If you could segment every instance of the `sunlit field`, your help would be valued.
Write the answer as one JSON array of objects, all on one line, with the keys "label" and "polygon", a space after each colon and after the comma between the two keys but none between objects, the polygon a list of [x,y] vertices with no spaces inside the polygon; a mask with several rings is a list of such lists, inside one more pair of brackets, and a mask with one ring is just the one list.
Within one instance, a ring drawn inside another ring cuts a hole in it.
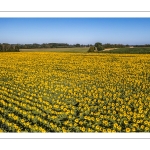
[{"label": "sunlit field", "polygon": [[19,52],[17,53],[1,53],[0,56],[0,132],[150,132],[150,54],[126,54],[74,53],[37,52]]},{"label": "sunlit field", "polygon": [[76,48],[72,47],[74,48],[42,48],[28,49],[20,49],[21,52],[61,52],[76,53],[83,53],[88,51],[89,47],[74,47]]}]

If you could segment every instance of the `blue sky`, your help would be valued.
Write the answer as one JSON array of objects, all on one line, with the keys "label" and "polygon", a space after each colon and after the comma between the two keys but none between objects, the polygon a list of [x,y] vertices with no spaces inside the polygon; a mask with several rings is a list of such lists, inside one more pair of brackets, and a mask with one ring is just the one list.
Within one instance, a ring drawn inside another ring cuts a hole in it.
[{"label": "blue sky", "polygon": [[51,42],[59,43],[78,44],[76,43],[83,44],[93,44],[97,42],[105,43],[120,44],[127,44],[131,45],[138,44],[150,44],[150,18],[0,18],[0,43],[21,44],[25,44],[40,43],[38,44],[47,43],[53,43]]}]

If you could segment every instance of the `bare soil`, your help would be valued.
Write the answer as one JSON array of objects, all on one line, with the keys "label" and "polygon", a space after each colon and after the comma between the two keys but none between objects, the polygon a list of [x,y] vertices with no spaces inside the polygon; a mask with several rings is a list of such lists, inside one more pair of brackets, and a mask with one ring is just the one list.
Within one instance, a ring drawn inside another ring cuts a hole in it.
[{"label": "bare soil", "polygon": [[107,49],[102,50],[104,51],[108,51],[116,49],[119,49],[117,48],[109,48]]}]

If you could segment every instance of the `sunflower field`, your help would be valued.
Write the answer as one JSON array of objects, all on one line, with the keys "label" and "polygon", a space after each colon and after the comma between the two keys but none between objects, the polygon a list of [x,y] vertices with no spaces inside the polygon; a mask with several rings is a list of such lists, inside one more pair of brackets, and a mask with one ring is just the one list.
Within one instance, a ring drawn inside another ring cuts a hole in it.
[{"label": "sunflower field", "polygon": [[23,52],[17,53],[1,53],[0,56],[0,132],[150,132],[150,54],[114,54],[66,53],[44,52]]}]

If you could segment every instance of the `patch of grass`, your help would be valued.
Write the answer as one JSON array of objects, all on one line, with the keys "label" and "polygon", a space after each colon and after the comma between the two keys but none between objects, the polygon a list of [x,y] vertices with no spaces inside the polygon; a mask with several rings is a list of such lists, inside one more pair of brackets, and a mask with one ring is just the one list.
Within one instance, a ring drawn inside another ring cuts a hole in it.
[{"label": "patch of grass", "polygon": [[80,47],[82,48],[78,47],[80,48],[76,47],[78,48],[46,48],[32,49],[20,49],[20,52],[62,52],[77,53],[83,53],[87,52],[89,48],[87,47]]},{"label": "patch of grass", "polygon": [[136,48],[121,48],[108,51],[102,51],[99,53],[110,53],[125,54],[150,54],[150,47],[138,47]]}]

